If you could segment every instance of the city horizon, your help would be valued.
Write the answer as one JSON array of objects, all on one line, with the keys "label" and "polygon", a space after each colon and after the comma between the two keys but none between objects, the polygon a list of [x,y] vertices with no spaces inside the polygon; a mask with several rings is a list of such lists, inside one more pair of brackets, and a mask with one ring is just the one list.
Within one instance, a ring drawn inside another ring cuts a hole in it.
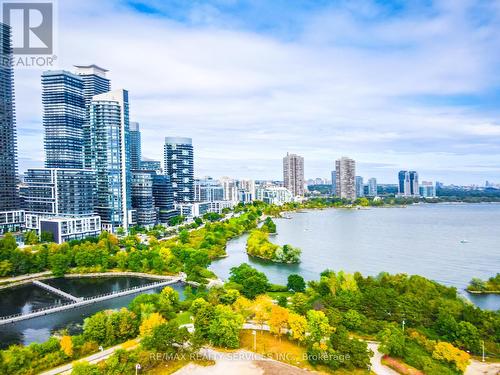
[{"label": "city horizon", "polygon": [[[500,8],[494,5],[435,3],[426,7],[365,2],[358,9],[345,4],[315,5],[256,4],[246,7],[215,2],[202,5],[169,6],[158,2],[111,2],[99,5],[99,15],[92,13],[98,3],[89,1],[84,4],[59,4],[58,28],[59,50],[56,69],[74,70],[73,65],[92,63],[108,69],[113,89],[124,88],[130,92],[130,120],[141,123],[145,158],[162,160],[162,138],[168,136],[192,137],[195,147],[195,174],[267,180],[277,180],[281,174],[281,159],[288,151],[304,156],[306,178],[328,178],[337,158],[346,155],[356,160],[357,174],[366,178],[375,177],[382,183],[395,183],[400,169],[418,170],[422,179],[460,185],[484,185],[485,181],[500,182],[499,147],[495,140],[500,134],[497,103],[500,83],[490,75],[500,59],[497,53],[500,37],[497,25],[500,18]],[[44,69],[15,69],[15,84],[19,158],[19,171],[43,166],[44,156],[40,75]],[[124,38],[127,29],[136,25],[142,32],[133,38]],[[263,19],[253,20],[251,12],[270,11]],[[482,17],[480,26],[467,16],[468,11]],[[274,15],[286,7],[289,14],[280,21]],[[492,57],[478,61],[474,56],[488,54]],[[436,38],[445,40],[451,46],[447,49]],[[461,43],[463,50],[457,52],[453,45]],[[464,31],[457,32],[454,27],[459,22]],[[417,26],[420,31],[407,31]]]}]

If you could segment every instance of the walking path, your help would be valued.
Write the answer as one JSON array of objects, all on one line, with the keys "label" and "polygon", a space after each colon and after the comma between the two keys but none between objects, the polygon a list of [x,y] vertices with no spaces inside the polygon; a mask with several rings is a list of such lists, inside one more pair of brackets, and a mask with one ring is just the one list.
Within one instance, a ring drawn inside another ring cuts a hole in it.
[{"label": "walking path", "polygon": [[366,343],[368,343],[368,348],[372,350],[374,354],[370,360],[371,366],[371,370],[378,375],[399,375],[399,373],[386,366],[381,363],[381,360],[383,355],[378,349],[379,343],[370,341]]},{"label": "walking path", "polygon": [[61,290],[49,285],[37,280],[33,280],[33,284],[51,292],[55,294],[63,297],[67,299],[72,300],[75,302],[79,302],[83,300],[83,298],[77,297],[74,296]]},{"label": "walking path", "polygon": [[28,319],[70,309],[92,304],[106,300],[139,292],[172,284],[183,281],[183,277],[170,277],[168,280],[160,281],[141,286],[133,287],[128,289],[83,299],[77,302],[71,302],[60,305],[37,310],[26,314],[18,314],[0,318],[0,325],[2,325]]}]

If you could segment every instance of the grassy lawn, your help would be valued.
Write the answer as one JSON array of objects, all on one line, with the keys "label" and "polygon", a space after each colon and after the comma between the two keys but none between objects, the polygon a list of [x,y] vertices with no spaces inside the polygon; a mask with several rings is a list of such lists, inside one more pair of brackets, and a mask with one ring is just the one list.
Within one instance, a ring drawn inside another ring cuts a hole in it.
[{"label": "grassy lawn", "polygon": [[[302,368],[318,372],[324,374],[329,374],[342,375],[346,374],[355,375],[368,375],[367,370],[352,370],[354,371],[340,370],[334,371],[322,366],[314,366],[309,363],[306,358],[306,350],[305,346],[300,346],[283,335],[281,340],[268,332],[257,332],[257,340],[256,352],[270,358],[274,359]],[[254,351],[253,348],[254,340],[251,330],[242,330],[240,334],[240,348],[250,351]]]},{"label": "grassy lawn", "polygon": [[175,319],[174,320],[180,324],[180,325],[192,323],[191,318],[192,315],[188,310],[177,315]]},{"label": "grassy lawn", "polygon": [[270,296],[273,299],[277,299],[279,297],[283,296],[288,297],[292,297],[293,293],[291,292],[267,292],[266,294]]},{"label": "grassy lawn", "polygon": [[163,362],[156,367],[145,372],[143,374],[152,375],[168,375],[173,373],[179,370],[183,367],[190,363],[202,366],[211,366],[215,364],[215,362],[210,360],[197,360],[191,361],[187,359],[182,360],[175,360]]}]

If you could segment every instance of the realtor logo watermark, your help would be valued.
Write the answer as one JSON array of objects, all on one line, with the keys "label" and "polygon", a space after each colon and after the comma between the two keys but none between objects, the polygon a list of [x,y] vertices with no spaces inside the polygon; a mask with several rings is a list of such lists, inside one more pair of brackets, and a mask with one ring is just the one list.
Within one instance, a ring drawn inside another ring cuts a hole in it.
[{"label": "realtor logo watermark", "polygon": [[14,1],[4,0],[2,3],[2,22],[7,25],[11,26],[11,30],[13,54],[10,64],[15,67],[26,68],[34,67],[39,68],[53,67],[57,57],[55,54],[55,6],[54,1]]}]

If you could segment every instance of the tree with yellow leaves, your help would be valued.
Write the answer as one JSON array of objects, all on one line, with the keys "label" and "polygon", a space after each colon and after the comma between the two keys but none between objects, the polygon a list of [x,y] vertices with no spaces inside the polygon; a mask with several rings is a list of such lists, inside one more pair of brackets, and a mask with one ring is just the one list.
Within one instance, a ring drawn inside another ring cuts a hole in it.
[{"label": "tree with yellow leaves", "polygon": [[233,310],[241,315],[246,319],[248,319],[252,313],[252,303],[250,300],[243,296],[239,296],[233,304],[232,306]]},{"label": "tree with yellow leaves", "polygon": [[72,357],[73,353],[73,345],[71,336],[65,335],[61,337],[60,344],[62,350],[65,354],[66,356],[71,357]]},{"label": "tree with yellow leaves", "polygon": [[281,341],[282,331],[288,327],[288,323],[289,313],[288,309],[281,307],[282,306],[273,305],[271,309],[271,314],[269,320],[269,325],[271,333],[277,334]]},{"label": "tree with yellow leaves", "polygon": [[158,313],[151,313],[142,323],[139,330],[140,330],[140,335],[143,336],[150,334],[155,327],[166,322],[166,320]]},{"label": "tree with yellow leaves", "polygon": [[271,312],[273,305],[272,300],[269,296],[265,295],[259,295],[255,300],[253,306],[254,319],[256,323],[262,326],[269,320]]},{"label": "tree with yellow leaves", "polygon": [[451,344],[446,342],[440,342],[436,344],[432,357],[438,360],[442,360],[454,364],[457,369],[461,372],[464,373],[466,369],[470,362],[470,355],[466,352],[459,349],[455,347]]},{"label": "tree with yellow leaves", "polygon": [[301,315],[294,313],[289,313],[288,321],[288,325],[291,331],[291,337],[296,340],[300,343],[304,342],[306,339],[307,322],[306,318]]}]

